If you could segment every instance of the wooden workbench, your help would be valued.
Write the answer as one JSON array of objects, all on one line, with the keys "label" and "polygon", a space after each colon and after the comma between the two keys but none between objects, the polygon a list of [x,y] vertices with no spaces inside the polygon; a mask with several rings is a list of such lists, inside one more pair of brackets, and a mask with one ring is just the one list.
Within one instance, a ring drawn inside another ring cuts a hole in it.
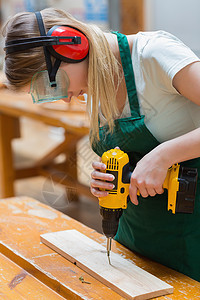
[{"label": "wooden workbench", "polygon": [[[31,95],[13,92],[6,90],[0,90],[0,175],[0,198],[2,198],[14,196],[14,180],[36,176],[43,176],[50,177],[54,180],[62,183],[73,188],[80,193],[92,197],[88,187],[78,182],[77,175],[77,165],[76,146],[78,141],[89,132],[89,122],[86,115],[84,106],[80,104],[76,105],[76,110],[73,110],[72,105],[65,104],[66,111],[64,110],[55,109],[57,104],[52,102],[48,107],[43,104],[32,104]],[[25,117],[42,122],[48,125],[65,128],[65,137],[64,141],[33,165],[26,167],[27,168],[16,169],[13,162],[13,157],[12,140],[15,138],[20,136],[19,131],[19,121],[21,117]],[[54,158],[55,158],[63,152],[65,155],[66,159],[62,164],[54,163]],[[66,178],[59,178],[57,170],[66,172]]]},{"label": "wooden workbench", "polygon": [[[40,242],[40,234],[70,229],[75,229],[105,246],[106,242],[105,237],[71,218],[33,199],[24,197],[0,200],[0,299],[71,299],[92,299],[119,300],[123,298],[86,273]],[[113,251],[123,254],[124,257],[131,260],[138,266],[156,276],[174,287],[174,294],[156,298],[162,300],[195,300],[200,299],[200,283],[193,280],[188,277],[133,253],[118,243],[113,241]],[[92,284],[84,284],[79,279],[81,276]]]}]

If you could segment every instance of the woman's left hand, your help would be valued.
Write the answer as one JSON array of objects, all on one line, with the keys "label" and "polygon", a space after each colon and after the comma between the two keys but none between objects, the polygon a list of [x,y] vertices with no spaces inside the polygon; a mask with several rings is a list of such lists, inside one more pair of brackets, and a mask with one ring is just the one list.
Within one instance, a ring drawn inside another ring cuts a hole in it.
[{"label": "woman's left hand", "polygon": [[154,196],[157,194],[161,194],[164,192],[163,188],[163,184],[167,174],[168,168],[171,166],[166,159],[166,156],[163,157],[159,147],[157,147],[150,152],[141,159],[137,164],[132,174],[130,183],[129,192],[130,198],[133,204],[138,205],[137,193],[138,189],[142,197]]}]

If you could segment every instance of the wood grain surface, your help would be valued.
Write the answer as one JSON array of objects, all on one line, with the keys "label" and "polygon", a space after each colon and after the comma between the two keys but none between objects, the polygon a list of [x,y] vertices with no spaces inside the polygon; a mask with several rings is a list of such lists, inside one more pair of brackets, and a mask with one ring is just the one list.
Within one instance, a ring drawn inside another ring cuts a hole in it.
[{"label": "wood grain surface", "polygon": [[20,300],[29,299],[34,299],[36,300],[41,299],[58,300],[65,299],[55,292],[31,275],[25,270],[21,268],[6,257],[0,253],[0,299],[4,300],[15,299]]},{"label": "wood grain surface", "polygon": [[147,272],[136,266],[131,261],[124,259],[120,254],[112,253],[111,259],[112,265],[108,263],[106,252],[106,248],[86,236],[75,230],[58,231],[41,235],[41,241],[48,246],[91,275],[95,278],[115,291],[127,299],[139,299],[141,300],[150,299],[154,297],[168,294],[173,292],[173,288],[169,285]]},{"label": "wood grain surface", "polygon": [[[96,300],[122,300],[124,298],[93,277],[89,275],[77,266],[60,255],[45,245],[40,240],[40,235],[51,232],[75,229],[105,247],[106,245],[106,238],[92,229],[80,223],[60,212],[31,198],[25,197],[16,197],[14,198],[8,198],[0,201],[0,253],[4,255],[34,277],[66,299],[75,300],[73,299]],[[126,248],[115,241],[112,242],[112,253],[119,253],[125,258],[131,261],[137,266],[157,277],[174,287],[174,293],[166,296],[162,296],[154,299],[165,300],[195,300],[200,299],[200,283],[182,274],[130,251]],[[82,283],[79,279],[81,276],[91,284]],[[12,279],[5,273],[6,282],[9,283]]]}]

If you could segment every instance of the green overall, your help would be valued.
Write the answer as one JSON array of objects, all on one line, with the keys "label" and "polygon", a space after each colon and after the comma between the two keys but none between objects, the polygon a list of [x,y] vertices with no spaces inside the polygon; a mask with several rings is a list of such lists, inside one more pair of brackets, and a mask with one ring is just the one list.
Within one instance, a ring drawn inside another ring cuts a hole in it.
[{"label": "green overall", "polygon": [[[198,176],[198,184],[194,212],[193,214],[172,214],[171,211],[167,211],[167,191],[160,195],[144,198],[139,195],[139,205],[136,206],[130,201],[120,220],[118,231],[115,239],[130,249],[139,253],[189,276],[196,280],[200,281],[200,191],[199,187],[200,179]],[[123,118],[115,120],[115,126],[112,134],[107,132],[108,128],[106,125],[99,128],[100,140],[96,145],[92,145],[93,150],[100,156],[106,151],[117,146],[129,155],[130,162],[132,169],[140,159],[154,148],[160,144],[144,124],[144,115],[140,115],[139,103],[135,83],[130,50],[126,36],[119,33],[115,32],[117,36],[122,64],[125,76],[126,85],[131,113],[131,117]],[[200,176],[200,158],[181,163],[182,165],[197,168]]]}]

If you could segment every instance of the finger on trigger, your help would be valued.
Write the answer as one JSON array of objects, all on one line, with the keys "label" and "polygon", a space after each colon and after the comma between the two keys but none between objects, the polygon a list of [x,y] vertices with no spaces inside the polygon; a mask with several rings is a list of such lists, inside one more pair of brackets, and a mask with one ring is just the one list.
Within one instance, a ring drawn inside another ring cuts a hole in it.
[{"label": "finger on trigger", "polygon": [[105,170],[106,169],[106,165],[104,163],[95,161],[92,163],[92,167],[97,170]]}]

